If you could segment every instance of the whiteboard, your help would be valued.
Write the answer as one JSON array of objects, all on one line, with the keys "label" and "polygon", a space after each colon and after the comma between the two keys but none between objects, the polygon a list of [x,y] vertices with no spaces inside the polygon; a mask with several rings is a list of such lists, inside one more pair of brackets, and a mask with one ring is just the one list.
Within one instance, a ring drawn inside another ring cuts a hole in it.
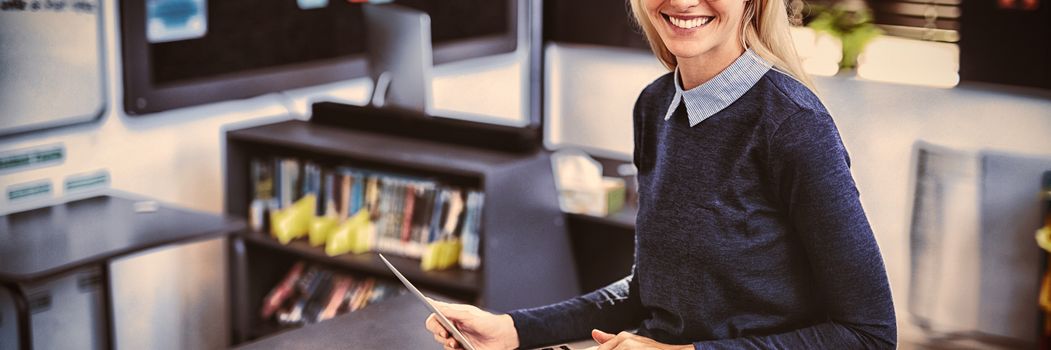
[{"label": "whiteboard", "polygon": [[98,0],[0,0],[0,136],[21,133],[70,124],[93,121],[102,116],[106,106],[106,95],[104,85],[104,68],[101,5]]}]

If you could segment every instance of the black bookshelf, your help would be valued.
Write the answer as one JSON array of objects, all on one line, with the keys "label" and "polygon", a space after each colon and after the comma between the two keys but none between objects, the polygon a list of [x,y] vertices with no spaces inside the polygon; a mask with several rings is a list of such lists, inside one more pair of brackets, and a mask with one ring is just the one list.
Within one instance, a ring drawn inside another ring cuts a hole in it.
[{"label": "black bookshelf", "polygon": [[[225,213],[235,217],[247,217],[251,199],[250,160],[256,157],[292,157],[331,166],[344,165],[436,179],[442,183],[477,189],[486,195],[481,217],[480,252],[482,264],[478,270],[453,269],[438,271],[422,271],[417,259],[394,257],[391,262],[421,289],[497,311],[544,305],[578,295],[580,291],[572,249],[564,217],[558,208],[549,154],[543,151],[525,152],[504,152],[418,138],[351,129],[343,126],[293,120],[226,132]],[[304,240],[282,245],[265,233],[245,231],[231,239],[231,306],[233,343],[238,344],[281,331],[258,316],[258,309],[264,297],[296,261],[306,261],[343,272],[396,281],[374,253],[330,257],[319,247],[310,247]]]},{"label": "black bookshelf", "polygon": [[[249,245],[295,256],[301,259],[318,262],[340,269],[355,271],[367,274],[385,276],[390,272],[376,253],[354,254],[347,254],[331,257],[325,254],[321,247],[312,247],[304,240],[295,240],[286,245],[282,244],[266,234],[258,232],[245,232],[242,236]],[[420,269],[419,260],[397,256],[387,256],[388,260],[415,284],[426,285],[436,290],[440,290],[452,295],[477,295],[480,290],[480,273],[476,271],[454,269],[428,272]]]},{"label": "black bookshelf", "polygon": [[567,214],[567,225],[571,234],[571,240],[578,273],[581,291],[588,292],[606,286],[630,274],[634,259],[635,237],[635,218],[638,208],[630,204],[620,211],[606,216],[595,216],[584,214]]},{"label": "black bookshelf", "polygon": [[618,169],[623,166],[630,166],[632,160],[591,154],[591,157],[602,165],[603,176],[620,178],[626,182],[626,198],[624,207],[617,211],[604,216],[567,213],[567,226],[570,232],[574,255],[577,265],[580,287],[583,292],[589,292],[608,285],[630,274],[634,261],[635,235],[636,218],[639,211],[635,186],[635,174],[620,174]]}]

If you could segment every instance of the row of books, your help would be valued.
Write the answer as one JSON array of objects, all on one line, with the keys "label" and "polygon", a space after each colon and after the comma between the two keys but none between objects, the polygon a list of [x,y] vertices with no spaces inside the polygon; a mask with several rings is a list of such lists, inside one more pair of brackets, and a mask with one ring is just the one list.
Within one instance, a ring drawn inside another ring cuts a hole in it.
[{"label": "row of books", "polygon": [[[293,158],[258,158],[251,161],[253,192],[249,221],[254,230],[286,235],[292,238],[306,235],[310,224],[294,226],[295,232],[275,231],[267,213],[289,208],[305,198],[311,202],[306,208],[316,218],[326,218],[345,223],[362,214],[367,218],[367,226],[355,230],[355,237],[352,251],[358,252],[371,250],[426,260],[431,255],[443,256],[435,266],[449,267],[448,256],[452,254],[452,263],[467,269],[477,269],[481,263],[479,252],[480,244],[481,213],[484,203],[484,194],[476,190],[443,184],[436,180],[346,166],[334,167],[323,167],[311,161],[303,161]],[[311,232],[311,242],[316,245],[334,241],[330,239],[315,238]],[[436,249],[439,241],[451,249]],[[330,251],[344,252],[349,249],[326,249]]]},{"label": "row of books", "polygon": [[320,322],[344,313],[357,311],[369,305],[406,292],[402,286],[369,278],[354,277],[333,272],[329,270],[296,262],[280,283],[273,288],[264,299],[260,312],[261,319],[274,321],[283,326],[300,326]]}]

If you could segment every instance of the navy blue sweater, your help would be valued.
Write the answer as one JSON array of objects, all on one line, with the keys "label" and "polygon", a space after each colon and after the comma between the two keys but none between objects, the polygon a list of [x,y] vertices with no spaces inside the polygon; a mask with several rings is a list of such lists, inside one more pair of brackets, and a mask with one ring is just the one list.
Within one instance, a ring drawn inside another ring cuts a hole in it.
[{"label": "navy blue sweater", "polygon": [[809,89],[781,72],[770,70],[739,99],[691,129],[681,104],[669,120],[663,120],[675,91],[671,72],[653,82],[639,95],[634,112],[635,155],[640,195],[636,231],[635,263],[632,275],[605,288],[554,305],[510,312],[523,348],[584,338],[595,328],[611,333],[634,329],[639,334],[669,344],[694,344],[697,349],[821,349],[894,348],[896,343],[895,313],[883,262],[849,169],[850,161],[831,116]]}]

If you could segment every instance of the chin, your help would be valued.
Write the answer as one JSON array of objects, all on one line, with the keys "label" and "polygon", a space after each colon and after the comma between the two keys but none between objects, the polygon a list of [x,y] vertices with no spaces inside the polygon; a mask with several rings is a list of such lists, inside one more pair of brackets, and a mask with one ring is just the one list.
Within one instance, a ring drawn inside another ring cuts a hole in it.
[{"label": "chin", "polygon": [[708,48],[701,46],[696,45],[692,45],[684,46],[677,45],[675,46],[669,46],[668,49],[672,54],[678,58],[689,58],[694,57],[701,56],[708,51]]}]

